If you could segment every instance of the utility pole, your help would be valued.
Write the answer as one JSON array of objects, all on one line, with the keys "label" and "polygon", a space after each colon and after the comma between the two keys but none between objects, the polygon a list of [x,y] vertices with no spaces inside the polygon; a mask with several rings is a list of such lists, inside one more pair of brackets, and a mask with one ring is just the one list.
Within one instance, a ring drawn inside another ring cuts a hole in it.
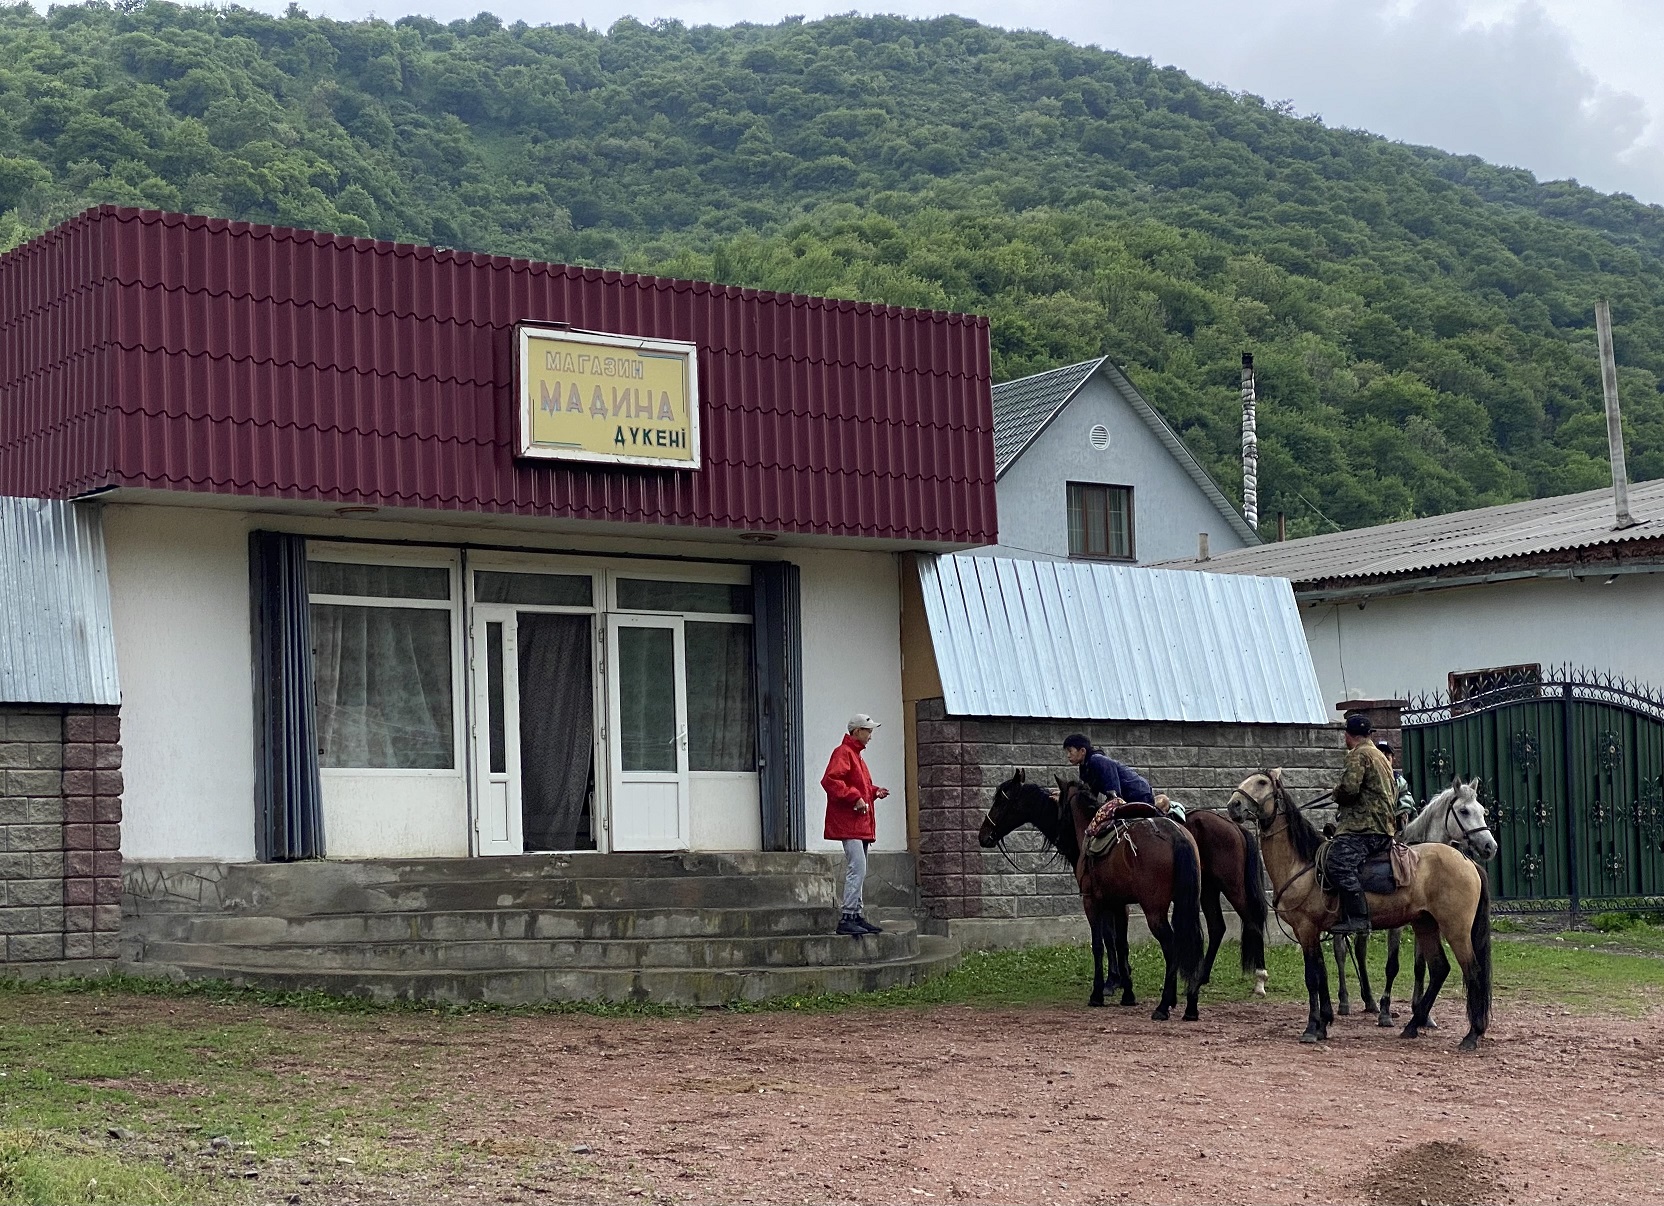
[{"label": "utility pole", "polygon": [[1609,304],[1604,297],[1596,302],[1595,313],[1602,377],[1616,518],[1615,529],[1621,530],[1637,524],[1629,511],[1627,474]]},{"label": "utility pole", "polygon": [[1243,477],[1243,515],[1248,526],[1257,531],[1258,517],[1258,482],[1257,478],[1258,460],[1255,374],[1252,353],[1244,352],[1241,359],[1242,449]]}]

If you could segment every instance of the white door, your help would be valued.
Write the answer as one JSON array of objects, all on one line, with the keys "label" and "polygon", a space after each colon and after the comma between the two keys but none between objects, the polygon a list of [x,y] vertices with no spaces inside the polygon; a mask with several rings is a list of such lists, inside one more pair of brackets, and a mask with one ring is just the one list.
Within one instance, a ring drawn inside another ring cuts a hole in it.
[{"label": "white door", "polygon": [[523,852],[519,734],[518,663],[515,609],[481,606],[475,609],[472,648],[472,681],[474,685],[473,748],[476,780],[475,849],[479,855],[519,854]]},{"label": "white door", "polygon": [[612,850],[681,850],[689,848],[689,792],[686,685],[683,679],[683,620],[673,617],[614,615],[608,618],[607,678],[610,737],[611,789],[609,807]]}]

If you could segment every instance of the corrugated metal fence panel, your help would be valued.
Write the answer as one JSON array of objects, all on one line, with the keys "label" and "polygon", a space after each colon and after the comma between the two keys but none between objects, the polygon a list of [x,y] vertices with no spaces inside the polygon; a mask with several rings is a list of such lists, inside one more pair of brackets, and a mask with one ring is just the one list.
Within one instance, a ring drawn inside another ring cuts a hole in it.
[{"label": "corrugated metal fence panel", "polygon": [[0,703],[119,704],[120,700],[103,537],[97,508],[60,501],[0,497]]},{"label": "corrugated metal fence panel", "polygon": [[[47,288],[10,279],[33,271],[45,243],[95,242],[104,249],[93,291],[109,301],[107,341],[74,352],[105,364],[114,384],[98,437],[61,447],[49,461],[41,422],[0,442],[0,490],[61,496],[94,483],[380,505],[965,544],[997,538],[988,328],[984,318],[803,297],[405,246],[170,214],[105,207],[0,259],[0,299]],[[519,461],[514,454],[513,327],[521,321],[566,323],[575,328],[692,341],[700,346],[704,468],[692,472]],[[26,347],[20,376],[0,384],[3,404],[41,368]]]},{"label": "corrugated metal fence panel", "polygon": [[921,586],[948,713],[955,715],[1070,719],[1323,724],[1329,720],[1289,582],[1285,580],[1077,562],[927,555],[918,557]]}]

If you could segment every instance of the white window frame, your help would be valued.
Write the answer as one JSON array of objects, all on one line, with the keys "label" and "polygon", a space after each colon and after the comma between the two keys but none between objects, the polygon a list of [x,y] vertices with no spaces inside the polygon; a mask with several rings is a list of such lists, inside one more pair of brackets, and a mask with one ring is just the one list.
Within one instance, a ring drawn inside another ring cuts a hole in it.
[{"label": "white window frame", "polygon": [[459,550],[435,548],[431,549],[348,543],[308,538],[306,560],[352,564],[448,569],[449,597],[444,600],[351,595],[308,594],[308,604],[445,610],[450,612],[452,768],[331,767],[319,766],[322,777],[407,777],[464,779],[469,769],[466,746],[468,712],[466,701],[465,648]]}]

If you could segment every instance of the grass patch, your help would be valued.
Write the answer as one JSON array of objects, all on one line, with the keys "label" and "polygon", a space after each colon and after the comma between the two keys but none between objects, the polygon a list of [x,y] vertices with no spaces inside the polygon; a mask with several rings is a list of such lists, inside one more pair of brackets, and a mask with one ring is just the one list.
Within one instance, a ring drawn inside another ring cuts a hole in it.
[{"label": "grass patch", "polygon": [[152,1160],[125,1161],[87,1148],[66,1136],[37,1130],[0,1129],[0,1204],[142,1203],[169,1206],[174,1203],[209,1201],[219,1196],[209,1182],[200,1178],[179,1175],[162,1163]]}]

